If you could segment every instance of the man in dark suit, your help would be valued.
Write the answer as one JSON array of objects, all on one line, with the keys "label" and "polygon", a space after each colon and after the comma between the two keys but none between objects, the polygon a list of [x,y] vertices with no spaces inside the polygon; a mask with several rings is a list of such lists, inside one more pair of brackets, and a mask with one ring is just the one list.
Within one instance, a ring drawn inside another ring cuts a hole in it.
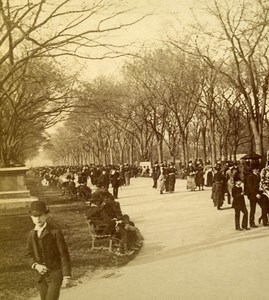
[{"label": "man in dark suit", "polygon": [[153,166],[152,171],[153,184],[153,188],[157,188],[157,182],[160,175],[160,167],[158,163],[158,161],[156,161]]},{"label": "man in dark suit", "polygon": [[113,193],[114,199],[118,199],[118,194],[119,186],[121,185],[120,174],[118,169],[114,167],[112,167],[110,177],[111,185],[112,183]]},{"label": "man in dark suit", "polygon": [[261,195],[259,187],[260,187],[260,182],[261,178],[259,172],[259,168],[258,166],[254,166],[252,170],[251,174],[248,175],[246,179],[245,184],[246,185],[244,189],[247,195],[250,202],[250,214],[249,221],[250,227],[254,228],[258,227],[255,223],[255,218],[256,206],[257,202],[261,207],[262,211],[263,209],[261,202]]},{"label": "man in dark suit", "polygon": [[33,201],[29,211],[32,220],[35,226],[28,234],[27,243],[27,255],[31,268],[36,270],[39,273],[38,280],[39,289],[41,300],[55,300],[59,299],[60,289],[62,285],[65,287],[70,284],[71,272],[69,253],[61,230],[57,227],[56,222],[50,222],[48,216],[48,211],[45,202],[41,201]]}]

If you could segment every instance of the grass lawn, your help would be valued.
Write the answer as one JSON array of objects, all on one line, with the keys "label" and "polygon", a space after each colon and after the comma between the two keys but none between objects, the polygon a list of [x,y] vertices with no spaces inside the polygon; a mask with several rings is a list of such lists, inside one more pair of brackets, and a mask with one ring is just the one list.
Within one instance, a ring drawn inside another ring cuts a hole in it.
[{"label": "grass lawn", "polygon": [[[28,233],[33,226],[30,216],[25,208],[19,208],[21,209],[5,210],[0,211],[0,299],[9,300],[28,299],[37,293],[35,271],[31,270],[27,264],[25,257],[26,241]],[[86,272],[95,270],[97,268],[109,268],[127,263],[132,257],[118,257],[106,251],[90,251],[90,238],[85,215],[85,211],[86,207],[78,203],[73,203],[53,205],[54,201],[59,204],[59,195],[53,195],[53,193],[47,193],[51,195],[45,199],[54,218],[61,227],[65,237],[70,253],[72,265],[72,276],[76,284],[81,276],[86,274]],[[38,185],[34,189],[37,196],[39,190]],[[45,197],[45,192],[41,197]]]}]

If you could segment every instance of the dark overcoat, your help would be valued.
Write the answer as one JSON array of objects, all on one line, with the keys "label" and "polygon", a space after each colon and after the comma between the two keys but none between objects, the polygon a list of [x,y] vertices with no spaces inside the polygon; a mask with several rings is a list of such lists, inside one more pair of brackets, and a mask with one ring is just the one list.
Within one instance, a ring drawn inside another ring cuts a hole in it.
[{"label": "dark overcoat", "polygon": [[[61,230],[57,228],[52,225],[47,223],[45,229],[43,230],[40,239],[37,235],[37,232],[33,229],[29,232],[27,240],[27,255],[29,262],[29,264],[31,267],[34,263],[43,264],[49,269],[49,272],[54,272],[62,271],[62,276],[71,276],[71,268],[70,259],[67,246],[65,242],[64,237]],[[40,240],[42,247],[38,247],[38,238]]]},{"label": "dark overcoat", "polygon": [[246,207],[244,196],[242,193],[243,191],[242,187],[234,186],[232,189],[232,194],[233,200],[232,207],[236,209],[245,209]]},{"label": "dark overcoat", "polygon": [[251,174],[247,176],[246,180],[246,184],[245,191],[247,195],[250,199],[255,198],[257,194],[260,194],[260,188],[259,190],[260,185],[260,181],[261,179],[259,174],[257,174],[251,173]]}]

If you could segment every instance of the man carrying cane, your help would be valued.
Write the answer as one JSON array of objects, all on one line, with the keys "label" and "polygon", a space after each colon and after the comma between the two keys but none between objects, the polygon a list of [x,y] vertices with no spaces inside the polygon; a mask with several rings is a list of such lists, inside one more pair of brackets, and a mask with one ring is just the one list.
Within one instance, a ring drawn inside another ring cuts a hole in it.
[{"label": "man carrying cane", "polygon": [[27,256],[29,259],[29,263],[32,269],[35,269],[38,273],[38,283],[41,300],[55,300],[59,299],[60,290],[61,286],[65,287],[70,284],[71,272],[69,253],[61,230],[56,226],[56,222],[48,222],[48,210],[44,201],[32,201],[29,212],[35,227],[29,232],[27,240]]}]

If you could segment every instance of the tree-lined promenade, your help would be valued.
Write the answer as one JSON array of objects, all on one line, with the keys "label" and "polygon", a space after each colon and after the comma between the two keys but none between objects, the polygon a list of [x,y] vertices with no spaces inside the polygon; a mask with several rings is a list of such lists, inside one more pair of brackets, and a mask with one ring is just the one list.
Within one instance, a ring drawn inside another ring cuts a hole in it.
[{"label": "tree-lined promenade", "polygon": [[[203,15],[213,21],[211,25],[202,19],[192,28],[187,28],[185,37],[168,37],[158,49],[143,49],[137,53],[129,53],[123,45],[112,45],[103,33],[119,32],[123,28],[131,26],[144,17],[128,18],[128,11],[108,0],[74,8],[72,0],[54,4],[45,1],[37,0],[16,5],[9,1],[0,1],[2,31],[0,42],[2,46],[0,91],[1,95],[0,142],[0,160],[2,166],[13,165],[33,156],[41,145],[45,147],[55,164],[84,164],[88,163],[103,164],[132,163],[145,159],[162,161],[168,158],[174,161],[180,159],[185,166],[189,158],[201,158],[214,164],[219,159],[236,159],[236,154],[253,150],[262,156],[267,149],[268,115],[268,84],[269,76],[268,53],[268,2],[262,0],[233,2],[211,1],[208,7],[204,6]],[[78,80],[77,76],[62,68],[58,63],[67,56],[90,59],[121,56],[126,54],[126,62],[118,78],[99,77],[87,82]],[[66,120],[57,133],[49,138],[45,130],[62,120]],[[94,56],[91,51],[100,47],[99,57]],[[92,28],[84,29],[91,19]]]}]

